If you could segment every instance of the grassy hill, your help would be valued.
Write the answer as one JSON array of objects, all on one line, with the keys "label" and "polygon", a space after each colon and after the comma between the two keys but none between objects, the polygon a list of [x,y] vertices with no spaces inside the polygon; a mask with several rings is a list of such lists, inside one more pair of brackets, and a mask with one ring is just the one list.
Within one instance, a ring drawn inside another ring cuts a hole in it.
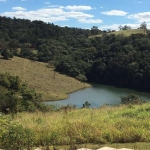
[{"label": "grassy hill", "polygon": [[[132,29],[130,30],[122,30],[114,32],[107,33],[107,35],[113,34],[117,35],[124,34],[125,36],[129,36],[133,34],[139,34],[137,33],[145,34],[143,29]],[[89,37],[89,38],[100,37],[103,35],[101,34],[97,35],[94,35]]]},{"label": "grassy hill", "polygon": [[60,74],[54,71],[54,68],[48,68],[46,63],[39,62],[33,61],[30,60],[17,57],[12,58],[14,59],[8,60],[2,59],[2,57],[0,57],[0,73],[4,73],[7,72],[13,75],[19,75],[23,82],[27,83],[29,86],[29,87],[33,88],[38,92],[42,94],[43,100],[56,100],[63,99],[67,98],[67,94],[72,92],[76,90],[82,89],[83,88],[88,87],[91,85],[84,83],[82,83],[73,78],[69,77],[65,75]]}]

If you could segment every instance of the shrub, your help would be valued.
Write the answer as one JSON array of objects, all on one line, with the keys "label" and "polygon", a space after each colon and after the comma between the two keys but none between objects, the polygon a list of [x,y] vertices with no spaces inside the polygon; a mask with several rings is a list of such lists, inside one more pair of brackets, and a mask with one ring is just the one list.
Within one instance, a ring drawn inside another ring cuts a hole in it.
[{"label": "shrub", "polygon": [[30,149],[32,147],[33,143],[33,136],[32,132],[28,129],[23,128],[23,126],[22,125],[18,125],[18,124],[14,122],[10,119],[7,118],[2,115],[1,114],[0,119],[0,148],[3,148],[9,150],[21,150],[25,148]]},{"label": "shrub", "polygon": [[29,89],[25,83],[24,85],[19,77],[20,76],[13,76],[7,73],[3,74],[0,74],[0,86],[6,88],[6,90],[0,94],[0,111],[4,113],[15,113],[23,111],[28,111],[32,112],[36,110],[41,110],[45,111],[45,108],[43,104],[42,106],[41,99],[41,95],[39,94],[34,90],[33,89]]},{"label": "shrub", "polygon": [[121,100],[122,104],[141,104],[145,102],[145,101],[141,99],[138,95],[132,94],[130,94],[130,95],[122,97],[121,96]]}]

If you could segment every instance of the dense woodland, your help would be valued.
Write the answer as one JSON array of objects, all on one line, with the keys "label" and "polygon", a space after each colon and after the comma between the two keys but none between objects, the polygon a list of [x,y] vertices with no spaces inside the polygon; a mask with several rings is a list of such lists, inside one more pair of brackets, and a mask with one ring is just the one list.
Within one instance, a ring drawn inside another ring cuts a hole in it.
[{"label": "dense woodland", "polygon": [[[122,87],[125,87],[137,89],[145,91],[150,91],[150,83],[149,85],[150,77],[150,34],[148,30],[146,35],[144,29],[142,34],[133,34],[128,37],[123,35],[107,34],[106,35],[106,31],[102,31],[94,27],[90,29],[92,30],[86,29],[63,27],[60,27],[56,25],[39,21],[34,21],[12,18],[0,17],[0,51],[4,58],[9,59],[14,55],[38,61],[48,62],[49,66],[54,65],[57,71],[68,75],[77,78],[78,80],[111,85]],[[101,37],[89,38],[90,35],[101,34],[103,35]]]}]

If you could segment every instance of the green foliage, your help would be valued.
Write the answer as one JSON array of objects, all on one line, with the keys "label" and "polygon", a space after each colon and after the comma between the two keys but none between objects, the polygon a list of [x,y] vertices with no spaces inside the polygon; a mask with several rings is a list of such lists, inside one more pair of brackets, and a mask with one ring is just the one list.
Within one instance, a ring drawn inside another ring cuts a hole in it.
[{"label": "green foliage", "polygon": [[23,150],[25,148],[29,149],[32,148],[33,144],[33,138],[34,138],[31,131],[28,129],[23,128],[23,126],[21,125],[19,125],[8,118],[7,118],[2,115],[0,115],[0,132],[1,130],[0,135],[0,148],[3,148],[9,150]]},{"label": "green foliage", "polygon": [[21,78],[20,80],[19,76],[13,76],[8,73],[4,73],[6,74],[0,74],[0,85],[5,86],[3,87],[7,88],[11,90],[18,91],[21,89]]},{"label": "green foliage", "polygon": [[13,58],[13,55],[11,51],[6,49],[4,49],[1,53],[1,54],[4,58],[5,59]]},{"label": "green foliage", "polygon": [[23,111],[32,111],[32,112],[36,110],[45,110],[44,106],[40,103],[41,101],[41,95],[35,92],[35,91],[28,88],[27,85],[23,84],[22,85],[21,79],[17,76],[13,76],[7,73],[3,74],[0,74],[0,85],[4,87],[9,90],[6,90],[2,93],[0,95],[0,111],[4,113],[15,113]]},{"label": "green foliage", "polygon": [[122,97],[121,98],[121,102],[124,104],[141,104],[145,102],[145,101],[141,99],[138,95],[132,94],[130,94],[130,95]]},{"label": "green foliage", "polygon": [[87,81],[87,79],[85,75],[79,74],[80,75],[76,76],[76,79],[80,81],[85,82]]},{"label": "green foliage", "polygon": [[14,113],[16,113],[17,109],[16,111],[17,107],[17,97],[16,99],[13,92],[9,92],[5,94],[1,94],[0,97],[0,111],[5,113],[9,112]]},{"label": "green foliage", "polygon": [[82,108],[89,108],[91,104],[87,101],[83,104]]}]

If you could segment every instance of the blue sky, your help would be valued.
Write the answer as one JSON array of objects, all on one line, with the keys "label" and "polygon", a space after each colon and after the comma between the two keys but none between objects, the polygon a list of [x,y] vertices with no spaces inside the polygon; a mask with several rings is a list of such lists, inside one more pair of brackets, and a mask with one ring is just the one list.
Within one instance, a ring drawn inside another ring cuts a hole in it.
[{"label": "blue sky", "polygon": [[150,0],[0,0],[0,15],[3,16],[21,18],[32,20],[42,20],[42,21],[56,24],[60,26],[64,26],[84,28],[89,28],[89,29],[93,26],[98,26],[100,30],[104,30],[111,29],[118,30],[119,25],[128,25],[134,28],[138,28],[142,22],[146,21],[148,29],[150,26]]}]

